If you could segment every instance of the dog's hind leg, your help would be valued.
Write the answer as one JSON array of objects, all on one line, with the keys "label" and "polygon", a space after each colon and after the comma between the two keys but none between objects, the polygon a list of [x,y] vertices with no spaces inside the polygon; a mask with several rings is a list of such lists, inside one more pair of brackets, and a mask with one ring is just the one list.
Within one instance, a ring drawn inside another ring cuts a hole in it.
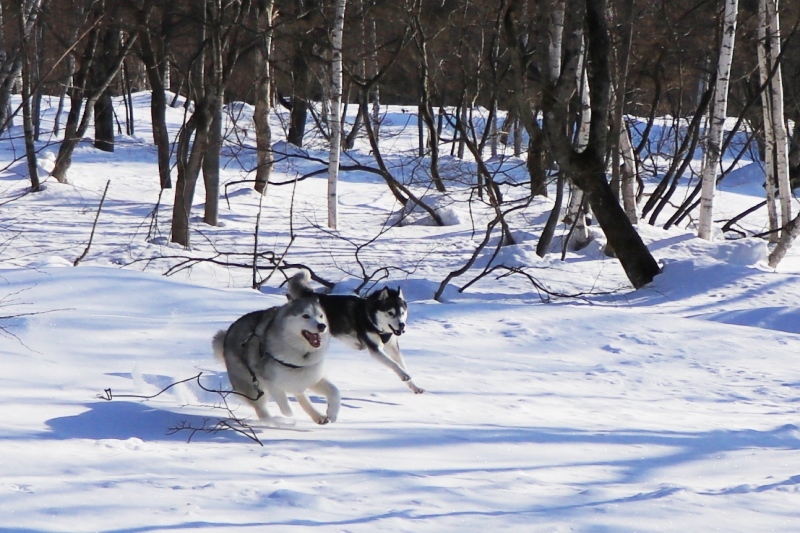
[{"label": "dog's hind leg", "polygon": [[268,421],[272,418],[267,409],[266,404],[266,399],[267,398],[263,397],[255,401],[249,400],[255,411],[260,421]]},{"label": "dog's hind leg", "polygon": [[270,387],[269,392],[271,396],[279,406],[280,410],[283,415],[288,417],[293,415],[293,411],[292,409],[285,391],[278,389],[273,388],[275,387]]}]

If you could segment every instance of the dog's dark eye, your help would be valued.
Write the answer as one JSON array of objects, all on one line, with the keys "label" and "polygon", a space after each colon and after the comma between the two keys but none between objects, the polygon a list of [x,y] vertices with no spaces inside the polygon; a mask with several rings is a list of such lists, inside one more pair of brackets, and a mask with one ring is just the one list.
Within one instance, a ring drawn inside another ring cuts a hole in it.
[{"label": "dog's dark eye", "polygon": [[304,314],[302,317],[305,319],[309,319],[311,318],[309,314]]},{"label": "dog's dark eye", "polygon": [[387,315],[388,314],[391,317],[395,317],[396,313],[393,311],[388,311]]}]

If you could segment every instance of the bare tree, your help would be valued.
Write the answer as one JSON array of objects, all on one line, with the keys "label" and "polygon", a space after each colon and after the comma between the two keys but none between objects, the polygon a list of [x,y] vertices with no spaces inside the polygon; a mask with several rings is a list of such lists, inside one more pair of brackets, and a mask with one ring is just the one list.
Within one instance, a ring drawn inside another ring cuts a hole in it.
[{"label": "bare tree", "polygon": [[[785,227],[792,218],[791,211],[792,196],[789,178],[788,137],[785,124],[783,84],[781,66],[778,59],[780,55],[780,26],[776,0],[759,0],[758,15],[759,22],[758,37],[758,57],[760,81],[767,86],[762,96],[762,108],[764,125],[766,181],[767,200],[770,219],[770,240],[777,242],[779,238],[778,228]],[[778,220],[777,210],[774,204],[777,195],[780,199],[780,224]]]},{"label": "bare tree", "polygon": [[733,57],[738,9],[738,0],[724,0],[724,10],[722,24],[722,33],[714,86],[714,102],[711,109],[710,126],[706,141],[706,148],[703,159],[701,204],[698,237],[708,240],[713,240],[712,228],[715,190],[719,164],[721,157],[720,148],[724,124],[727,117],[728,90],[730,82],[730,76]]},{"label": "bare tree", "polygon": [[210,225],[217,225],[219,188],[219,155],[221,144],[222,103],[224,99],[226,84],[245,46],[242,37],[253,10],[252,2],[245,0],[238,2],[224,2],[220,0],[204,0],[200,10],[200,36],[196,41],[197,51],[194,57],[191,98],[194,110],[179,133],[176,152],[177,166],[177,176],[172,221],[171,241],[190,248],[190,214],[197,182],[202,170],[206,191],[204,222]]},{"label": "bare tree", "polygon": [[273,34],[274,0],[265,0],[258,4],[256,19],[257,23],[257,42],[255,50],[256,85],[256,100],[253,120],[256,132],[256,151],[257,163],[255,184],[254,189],[265,196],[274,163],[274,157],[271,145],[272,134],[269,122],[269,115],[272,104],[272,94],[271,90],[272,76],[269,59],[271,55]]},{"label": "bare tree", "polygon": [[37,193],[40,189],[34,141],[35,135],[32,118],[31,101],[31,72],[34,60],[30,52],[29,42],[35,26],[42,0],[27,0],[23,6],[23,12],[19,18],[20,22],[21,48],[20,53],[22,68],[22,92],[23,124],[28,170],[31,182],[31,191]]},{"label": "bare tree", "polygon": [[427,147],[431,158],[430,165],[431,179],[438,192],[442,192],[446,190],[439,171],[439,139],[438,130],[432,109],[432,70],[430,62],[429,36],[423,21],[421,0],[411,0],[408,9],[414,31],[414,41],[419,63],[419,79],[420,87],[419,114],[420,126],[424,123],[427,134]]},{"label": "bare tree", "polygon": [[166,91],[169,87],[168,82],[169,65],[167,55],[168,44],[171,22],[171,15],[162,10],[155,7],[154,0],[146,0],[136,14],[140,39],[140,56],[145,66],[147,78],[151,88],[151,103],[150,107],[153,136],[157,150],[160,185],[162,189],[171,188],[172,184],[170,166],[170,155],[171,149],[166,121]]},{"label": "bare tree", "polygon": [[337,190],[341,149],[342,131],[341,111],[342,97],[342,45],[346,0],[337,0],[335,6],[335,12],[331,36],[331,80],[330,89],[331,93],[330,108],[330,153],[328,171],[328,228],[337,229],[338,219],[338,194]]},{"label": "bare tree", "polygon": [[[561,169],[565,170],[584,193],[611,247],[615,252],[631,283],[638,288],[650,283],[660,269],[620,205],[607,181],[605,159],[607,144],[610,88],[609,41],[606,19],[606,0],[568,0],[566,6],[567,21],[565,34],[564,55],[565,61],[557,81],[545,87],[543,104],[545,138]],[[569,117],[569,101],[574,93],[579,73],[577,61],[581,44],[579,27],[584,25],[588,55],[588,75],[592,110],[588,142],[584,151],[578,152],[567,137]]]},{"label": "bare tree", "polygon": [[115,55],[114,59],[102,73],[93,78],[93,67],[99,59],[100,49],[100,40],[107,13],[103,0],[93,4],[87,19],[88,32],[82,40],[84,44],[79,68],[75,74],[73,84],[68,91],[70,99],[70,109],[65,127],[64,138],[60,145],[54,168],[51,175],[62,183],[67,183],[67,172],[71,165],[74,149],[86,133],[92,116],[91,109],[115,77],[122,66],[124,59],[136,42],[137,34],[129,35]]}]

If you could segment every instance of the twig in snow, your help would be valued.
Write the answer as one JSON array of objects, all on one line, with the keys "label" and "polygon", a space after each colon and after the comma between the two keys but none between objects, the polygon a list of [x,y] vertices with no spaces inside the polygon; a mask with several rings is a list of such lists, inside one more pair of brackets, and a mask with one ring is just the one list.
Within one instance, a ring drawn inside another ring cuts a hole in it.
[{"label": "twig in snow", "polygon": [[108,180],[103,193],[96,215],[92,228],[90,236],[89,241],[82,255],[73,262],[73,266],[76,266],[85,258],[89,251],[92,243],[100,213],[102,209],[105,198],[110,184],[110,180]]}]

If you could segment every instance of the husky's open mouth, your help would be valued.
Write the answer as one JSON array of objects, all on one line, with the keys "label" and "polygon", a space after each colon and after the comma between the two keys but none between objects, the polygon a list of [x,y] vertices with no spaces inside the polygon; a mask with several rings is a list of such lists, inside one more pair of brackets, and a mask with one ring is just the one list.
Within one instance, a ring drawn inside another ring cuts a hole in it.
[{"label": "husky's open mouth", "polygon": [[308,341],[311,346],[315,348],[319,348],[321,344],[321,338],[320,334],[316,333],[306,330],[302,330],[302,334],[304,338]]},{"label": "husky's open mouth", "polygon": [[404,332],[404,327],[402,327],[398,329],[396,329],[390,325],[389,324],[389,329],[391,330],[394,335],[399,336],[403,334]]}]

